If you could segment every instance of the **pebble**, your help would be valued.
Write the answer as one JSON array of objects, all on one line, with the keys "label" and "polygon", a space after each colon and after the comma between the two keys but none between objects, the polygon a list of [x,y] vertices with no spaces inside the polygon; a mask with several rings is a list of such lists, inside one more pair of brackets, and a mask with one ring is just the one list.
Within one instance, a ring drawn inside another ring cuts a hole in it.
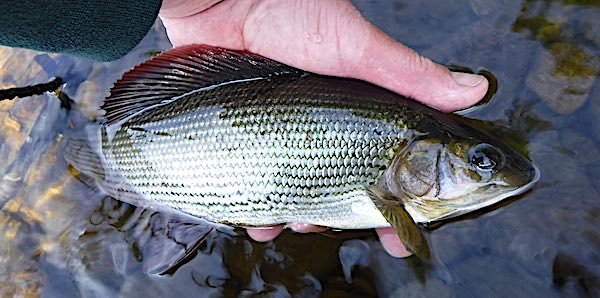
[{"label": "pebble", "polygon": [[558,42],[542,50],[535,63],[528,75],[526,81],[527,87],[534,91],[554,112],[563,115],[567,115],[572,113],[579,109],[587,100],[590,90],[600,69],[600,61],[597,56],[589,50],[574,44],[563,42]]}]

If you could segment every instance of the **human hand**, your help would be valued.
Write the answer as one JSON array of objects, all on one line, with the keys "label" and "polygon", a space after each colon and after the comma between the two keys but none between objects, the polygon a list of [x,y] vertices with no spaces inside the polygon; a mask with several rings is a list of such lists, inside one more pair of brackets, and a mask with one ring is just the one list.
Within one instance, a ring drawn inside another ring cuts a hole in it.
[{"label": "human hand", "polygon": [[[198,43],[252,52],[304,70],[326,75],[354,78],[370,82],[419,101],[443,111],[451,111],[468,107],[479,101],[487,93],[488,83],[483,76],[451,72],[446,68],[425,58],[388,36],[362,17],[356,8],[348,0],[304,0],[286,1],[268,0],[226,1],[204,0],[164,0],[160,15],[172,45],[177,46]],[[376,230],[385,249],[392,255],[401,257],[409,255],[394,231],[389,228]],[[248,229],[248,235],[258,241],[268,241],[280,234],[284,225],[259,229]],[[288,223],[288,227],[300,232],[314,232],[324,228],[296,223]]]},{"label": "human hand", "polygon": [[274,0],[219,1],[211,0],[164,0],[160,15],[170,40],[174,46],[198,43],[240,50],[247,50],[301,69],[321,74],[354,78],[370,82],[419,101],[443,111],[451,111],[468,107],[479,101],[487,93],[488,81],[482,76],[451,72],[446,68],[420,56],[409,48],[397,42],[363,18],[353,5],[348,0],[333,0],[329,1],[311,0],[280,1]]}]

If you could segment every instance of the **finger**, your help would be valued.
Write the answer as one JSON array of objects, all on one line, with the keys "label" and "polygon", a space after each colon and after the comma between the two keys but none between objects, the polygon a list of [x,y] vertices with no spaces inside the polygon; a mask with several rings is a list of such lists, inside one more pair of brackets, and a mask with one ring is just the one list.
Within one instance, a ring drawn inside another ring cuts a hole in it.
[{"label": "finger", "polygon": [[400,258],[407,257],[412,255],[405,247],[401,241],[399,237],[393,228],[377,228],[376,231],[378,235],[380,241],[385,251],[392,256]]},{"label": "finger", "polygon": [[267,242],[272,240],[276,238],[283,231],[284,227],[284,225],[279,225],[275,226],[266,227],[252,228],[247,228],[247,232],[250,237],[254,240],[258,242]]},{"label": "finger", "polygon": [[302,223],[296,222],[289,222],[291,223],[287,223],[285,227],[289,228],[296,232],[301,233],[322,232],[326,231],[327,227],[320,226],[316,225]]},{"label": "finger", "polygon": [[412,98],[443,111],[451,111],[468,107],[475,104],[484,97],[487,92],[489,83],[482,75],[452,72],[446,68],[420,55],[411,49],[392,39],[370,24],[371,28],[367,38],[368,42],[359,59],[359,63],[354,71],[358,79],[362,79],[387,88],[398,93]]}]

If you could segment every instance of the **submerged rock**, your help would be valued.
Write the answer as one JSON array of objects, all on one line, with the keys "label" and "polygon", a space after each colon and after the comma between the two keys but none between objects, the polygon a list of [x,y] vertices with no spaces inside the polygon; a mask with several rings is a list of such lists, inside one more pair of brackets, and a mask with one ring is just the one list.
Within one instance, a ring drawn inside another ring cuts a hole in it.
[{"label": "submerged rock", "polygon": [[554,112],[564,115],[573,113],[583,105],[588,97],[590,88],[592,87],[600,68],[600,61],[598,57],[589,50],[567,43],[561,42],[557,42],[542,50],[526,80],[527,86],[541,97]]}]

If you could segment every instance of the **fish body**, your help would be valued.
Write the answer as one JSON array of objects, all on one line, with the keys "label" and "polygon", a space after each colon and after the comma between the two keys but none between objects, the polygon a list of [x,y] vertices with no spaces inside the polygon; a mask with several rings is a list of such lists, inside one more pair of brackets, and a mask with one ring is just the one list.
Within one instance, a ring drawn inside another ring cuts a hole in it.
[{"label": "fish body", "polygon": [[[356,92],[357,88],[365,88],[361,82],[313,77],[254,80],[229,84],[194,94],[130,119],[120,126],[111,139],[105,134],[102,149],[114,180],[106,181],[103,188],[107,189],[123,180],[129,182],[134,189],[154,201],[212,221],[254,226],[270,225],[288,222],[302,222],[339,228],[369,228],[389,225],[367,195],[367,186],[374,184],[390,166],[395,154],[416,132],[409,122],[418,121],[419,115],[391,102],[370,102],[366,93]],[[306,96],[296,90],[310,90],[310,95]],[[171,114],[162,113],[164,108],[175,112]],[[110,189],[109,193],[117,193],[118,189]]]},{"label": "fish body", "polygon": [[468,125],[467,121],[457,116],[444,114],[383,89],[361,81],[308,74],[252,54],[200,46],[191,46],[162,54],[128,73],[114,87],[104,106],[106,118],[87,127],[83,137],[67,139],[66,158],[79,170],[94,179],[98,186],[111,196],[132,204],[155,208],[172,208],[214,222],[240,226],[266,226],[289,222],[299,222],[343,229],[390,227],[389,202],[397,203],[417,222],[427,223],[475,210],[526,190],[537,180],[538,172],[527,159]]}]

